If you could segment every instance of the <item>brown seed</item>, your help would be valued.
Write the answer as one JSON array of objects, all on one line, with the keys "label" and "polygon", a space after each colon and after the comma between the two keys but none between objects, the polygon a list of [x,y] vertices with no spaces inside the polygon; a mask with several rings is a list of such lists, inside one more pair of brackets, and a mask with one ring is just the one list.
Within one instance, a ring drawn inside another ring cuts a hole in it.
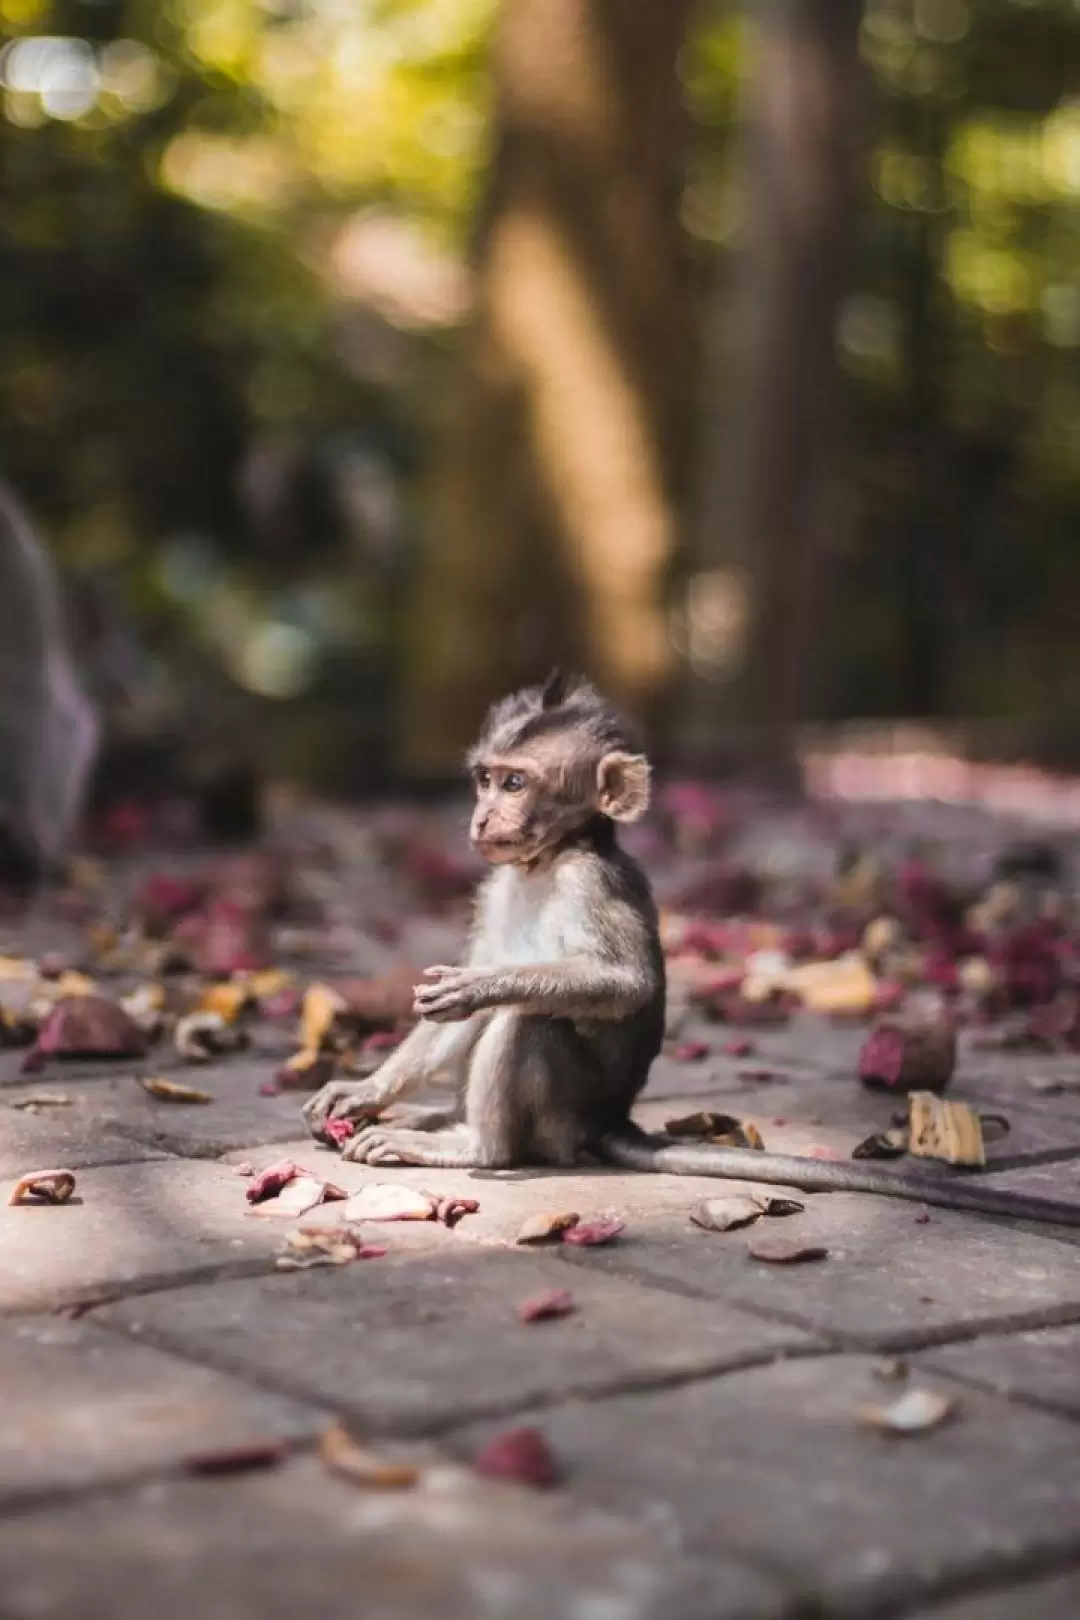
[{"label": "brown seed", "polygon": [[825,1246],[803,1243],[793,1240],[766,1237],[754,1240],[748,1246],[748,1255],[753,1259],[772,1264],[795,1264],[820,1261],[827,1257],[829,1251]]},{"label": "brown seed", "polygon": [[198,1088],[159,1077],[144,1078],[138,1076],[138,1084],[151,1096],[161,1101],[176,1104],[206,1104],[215,1101],[212,1094]]}]

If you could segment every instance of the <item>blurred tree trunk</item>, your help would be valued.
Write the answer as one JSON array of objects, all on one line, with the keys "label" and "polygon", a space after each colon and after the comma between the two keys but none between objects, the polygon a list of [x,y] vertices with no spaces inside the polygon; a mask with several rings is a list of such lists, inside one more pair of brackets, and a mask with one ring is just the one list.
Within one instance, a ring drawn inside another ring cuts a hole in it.
[{"label": "blurred tree trunk", "polygon": [[676,62],[695,0],[507,0],[495,49],[496,143],[479,243],[477,308],[447,405],[404,674],[404,763],[411,772],[433,775],[454,766],[489,701],[557,660],[585,667],[627,708],[648,719],[662,700],[671,672],[665,588],[677,541],[676,505],[688,439],[687,408],[695,393],[691,275],[679,214],[688,129]]},{"label": "blurred tree trunk", "polygon": [[[743,197],[745,245],[721,321],[729,334],[717,395],[707,416],[701,525],[697,560],[701,567],[699,609],[706,619],[700,669],[706,678],[694,686],[691,726],[700,744],[719,729],[745,728],[739,746],[782,751],[792,726],[811,712],[816,667],[814,605],[820,586],[821,540],[837,435],[838,375],[835,335],[849,243],[853,176],[861,132],[862,79],[858,51],[861,0],[770,0],[756,9],[744,118]],[[691,592],[689,638],[694,652],[694,596]]]}]

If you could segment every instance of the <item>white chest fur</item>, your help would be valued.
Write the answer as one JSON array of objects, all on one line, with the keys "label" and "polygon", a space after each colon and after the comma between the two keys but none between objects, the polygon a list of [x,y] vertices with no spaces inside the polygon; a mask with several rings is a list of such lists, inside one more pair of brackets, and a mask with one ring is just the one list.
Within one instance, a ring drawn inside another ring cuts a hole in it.
[{"label": "white chest fur", "polygon": [[555,960],[567,953],[561,922],[563,909],[557,902],[554,874],[549,870],[526,872],[516,867],[505,867],[494,873],[481,899],[480,936],[483,941],[498,941],[495,953],[500,961],[520,965]]}]

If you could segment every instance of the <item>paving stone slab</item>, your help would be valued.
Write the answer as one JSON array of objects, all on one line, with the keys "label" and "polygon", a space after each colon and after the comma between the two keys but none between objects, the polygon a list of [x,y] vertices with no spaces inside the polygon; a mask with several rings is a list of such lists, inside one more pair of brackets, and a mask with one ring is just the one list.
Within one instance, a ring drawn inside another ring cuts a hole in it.
[{"label": "paving stone slab", "polygon": [[62,1206],[6,1206],[6,1189],[0,1187],[0,1311],[47,1309],[63,1303],[96,1299],[116,1292],[204,1275],[216,1267],[271,1263],[286,1223],[247,1219],[243,1181],[225,1164],[167,1159],[155,1162],[91,1169],[78,1173],[76,1201]]},{"label": "paving stone slab", "polygon": [[911,1614],[910,1620],[1075,1620],[1080,1613],[1080,1570],[1065,1574],[967,1597],[930,1609],[921,1608]]},{"label": "paving stone slab", "polygon": [[1005,1395],[1017,1394],[1080,1418],[1080,1326],[1069,1326],[1015,1334],[990,1336],[930,1351],[924,1359],[927,1365]]},{"label": "paving stone slab", "polygon": [[3,1392],[4,1421],[0,1429],[0,1510],[46,1493],[123,1480],[200,1456],[263,1441],[293,1441],[312,1436],[326,1423],[325,1415],[298,1402],[260,1391],[226,1375],[102,1331],[85,1322],[36,1318],[0,1323],[0,1388]]},{"label": "paving stone slab", "polygon": [[855,1195],[795,1193],[807,1203],[804,1213],[768,1224],[767,1234],[828,1248],[827,1259],[811,1265],[777,1266],[751,1260],[747,1244],[767,1233],[761,1222],[749,1232],[707,1233],[686,1223],[655,1221],[637,1230],[635,1241],[590,1252],[587,1263],[611,1273],[727,1301],[786,1320],[845,1344],[890,1348],[939,1340],[983,1326],[1031,1326],[1062,1320],[1080,1309],[1080,1255],[1075,1248],[1002,1225],[934,1209],[924,1225],[919,1205]]},{"label": "paving stone slab", "polygon": [[[208,1285],[119,1302],[98,1313],[99,1319],[191,1356],[353,1412],[368,1430],[430,1433],[468,1418],[577,1394],[666,1381],[816,1348],[810,1336],[754,1318],[721,1303],[680,1299],[567,1266],[559,1259],[528,1250],[444,1250],[438,1254],[399,1254],[333,1271],[325,1269]],[[563,1319],[525,1324],[516,1317],[519,1302],[550,1289],[570,1287],[578,1309]]]},{"label": "paving stone slab", "polygon": [[670,1620],[780,1620],[789,1606],[777,1583],[713,1548],[706,1559],[684,1556],[660,1528],[584,1508],[565,1492],[539,1493],[485,1485],[444,1468],[417,1492],[366,1492],[330,1479],[311,1461],[298,1460],[263,1476],[171,1483],[0,1521],[0,1582],[5,1620],[170,1620],[295,1620],[335,1620],[361,1614],[392,1620]]},{"label": "paving stone slab", "polygon": [[[143,1064],[137,1073],[162,1076],[210,1093],[214,1101],[204,1104],[176,1104],[150,1096],[139,1084],[136,1072],[88,1083],[64,1083],[64,1076],[31,1086],[12,1087],[0,1093],[0,1106],[43,1091],[60,1092],[74,1099],[71,1108],[48,1111],[48,1119],[106,1133],[111,1141],[123,1141],[179,1155],[212,1157],[253,1144],[281,1142],[295,1136],[303,1094],[260,1095],[259,1086],[274,1073],[274,1065],[240,1056],[232,1061],[201,1066]],[[0,1123],[8,1116],[0,1111]]]},{"label": "paving stone slab", "polygon": [[[148,1144],[131,1140],[111,1127],[111,1122],[97,1112],[73,1103],[71,1107],[50,1108],[39,1113],[28,1113],[4,1106],[0,1101],[0,1178],[15,1178],[32,1170],[61,1166],[75,1168],[151,1160],[163,1156]],[[59,1092],[59,1087],[44,1087],[39,1085],[27,1090],[27,1096],[47,1090]],[[74,1095],[65,1088],[64,1095]]]},{"label": "paving stone slab", "polygon": [[[1075,1426],[1063,1419],[1010,1404],[936,1375],[919,1383],[956,1396],[961,1404],[953,1422],[916,1436],[889,1438],[857,1422],[857,1408],[894,1398],[898,1385],[878,1380],[868,1357],[842,1357],[785,1361],[660,1393],[581,1403],[534,1415],[577,1494],[609,1511],[637,1511],[651,1523],[675,1526],[688,1553],[703,1555],[721,1546],[789,1579],[807,1599],[827,1603],[829,1615],[848,1616],[887,1601],[891,1607],[986,1568],[1080,1546],[1080,1483]],[[491,1432],[483,1424],[460,1438],[463,1455]]]}]

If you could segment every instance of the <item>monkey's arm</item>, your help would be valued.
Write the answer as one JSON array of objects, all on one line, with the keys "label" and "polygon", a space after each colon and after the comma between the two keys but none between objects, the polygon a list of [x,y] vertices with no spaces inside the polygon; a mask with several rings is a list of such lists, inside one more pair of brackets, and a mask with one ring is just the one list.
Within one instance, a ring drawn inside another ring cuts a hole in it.
[{"label": "monkey's arm", "polygon": [[511,1005],[526,1014],[567,1017],[624,1019],[647,1003],[655,988],[647,974],[634,966],[581,956],[551,963],[488,969],[460,968],[435,968],[426,970],[431,982],[418,988],[414,1007],[421,1017],[438,1023],[467,1019],[480,1010]]},{"label": "monkey's arm", "polygon": [[651,1136],[629,1122],[624,1128],[605,1135],[599,1144],[599,1156],[611,1163],[635,1170],[775,1183],[813,1192],[858,1192],[900,1198],[949,1209],[1068,1226],[1080,1226],[1080,1206],[981,1187],[974,1183],[937,1177],[901,1174],[860,1164],[811,1159],[708,1144],[674,1144],[661,1137]]},{"label": "monkey's arm", "polygon": [[311,1097],[304,1106],[303,1113],[314,1135],[319,1135],[327,1119],[357,1119],[376,1115],[397,1099],[443,1079],[460,1092],[465,1085],[468,1058],[483,1026],[484,1019],[475,1019],[452,1029],[442,1029],[431,1023],[420,1022],[371,1077],[361,1081],[331,1081]]}]

